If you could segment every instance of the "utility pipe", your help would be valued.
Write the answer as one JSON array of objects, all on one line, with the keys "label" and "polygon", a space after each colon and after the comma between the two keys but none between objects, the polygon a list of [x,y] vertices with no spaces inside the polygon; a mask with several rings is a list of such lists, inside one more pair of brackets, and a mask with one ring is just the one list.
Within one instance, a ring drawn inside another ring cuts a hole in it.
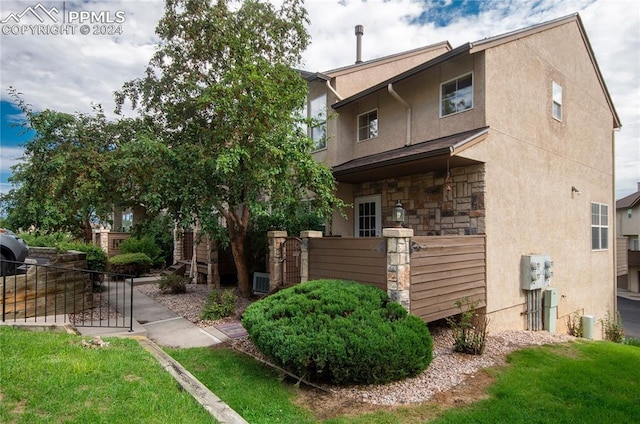
[{"label": "utility pipe", "polygon": [[406,141],[405,145],[407,146],[411,145],[411,120],[412,110],[409,104],[403,99],[400,96],[393,88],[392,83],[388,83],[388,92],[400,103],[405,106],[406,110],[406,126],[407,130],[406,137]]}]

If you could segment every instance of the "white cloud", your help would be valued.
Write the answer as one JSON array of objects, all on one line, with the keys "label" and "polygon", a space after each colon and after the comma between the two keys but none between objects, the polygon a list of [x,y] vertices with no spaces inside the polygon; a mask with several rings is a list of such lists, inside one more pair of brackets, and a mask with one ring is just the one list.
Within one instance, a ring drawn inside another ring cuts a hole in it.
[{"label": "white cloud", "polygon": [[[456,14],[445,27],[430,23],[411,25],[410,21],[419,17],[437,17],[438,10],[430,9],[434,2],[407,0],[384,1],[378,0],[307,0],[306,5],[311,22],[309,29],[313,41],[305,55],[305,68],[312,71],[323,71],[348,65],[355,61],[355,24],[364,24],[363,56],[365,60],[447,40],[455,47],[463,43],[496,35],[577,12],[581,15],[592,46],[624,127],[616,134],[617,162],[617,198],[635,191],[640,177],[640,36],[640,14],[635,0],[487,0],[479,3],[480,14],[468,16]],[[66,112],[88,111],[92,102],[103,104],[106,113],[110,113],[114,106],[112,92],[121,88],[123,82],[142,76],[147,63],[155,48],[155,25],[163,13],[164,3],[158,0],[144,1],[65,1],[65,7],[96,11],[125,11],[126,21],[122,24],[123,34],[117,37],[86,35],[61,36],[1,35],[1,99],[8,100],[6,89],[11,85],[24,93],[24,98],[37,109],[50,108]],[[19,12],[36,1],[4,1],[0,2],[0,18],[11,12]],[[42,1],[42,3],[60,5],[60,1]]]}]

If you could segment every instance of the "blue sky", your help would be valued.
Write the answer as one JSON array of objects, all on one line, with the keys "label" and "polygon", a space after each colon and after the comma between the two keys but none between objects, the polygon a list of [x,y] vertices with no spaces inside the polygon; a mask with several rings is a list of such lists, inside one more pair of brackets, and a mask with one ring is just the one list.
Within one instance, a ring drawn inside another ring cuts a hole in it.
[{"label": "blue sky", "polygon": [[[636,0],[400,0],[306,0],[312,43],[305,55],[304,68],[311,71],[323,71],[351,64],[355,59],[354,25],[363,24],[365,29],[362,52],[365,60],[448,40],[453,47],[575,13],[580,13],[591,44],[623,125],[622,130],[616,133],[616,198],[622,197],[636,191],[640,175],[640,6]],[[92,103],[102,104],[109,117],[113,115],[113,92],[121,88],[123,82],[141,76],[157,42],[154,29],[163,12],[164,2],[160,0],[11,1],[1,0],[0,5],[0,22],[40,3],[45,10],[67,11],[101,13],[102,18],[110,23],[98,22],[98,29],[111,24],[118,34],[79,34],[80,23],[76,23],[75,34],[12,34],[16,27],[15,20],[4,22],[0,39],[0,193],[8,190],[9,168],[20,155],[20,138],[10,125],[19,117],[8,96],[8,89],[11,85],[24,94],[24,98],[35,110],[54,109],[63,112],[90,112]],[[33,16],[24,15],[19,24],[40,24]]]}]

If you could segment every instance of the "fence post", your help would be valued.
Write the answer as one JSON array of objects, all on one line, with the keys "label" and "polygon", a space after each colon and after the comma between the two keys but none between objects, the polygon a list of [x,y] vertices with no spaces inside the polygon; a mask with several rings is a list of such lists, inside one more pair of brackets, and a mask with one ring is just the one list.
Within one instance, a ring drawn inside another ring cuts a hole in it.
[{"label": "fence post", "polygon": [[386,239],[387,253],[387,291],[391,300],[399,303],[409,312],[411,311],[410,298],[411,271],[410,266],[411,240],[413,236],[413,229],[401,228],[383,228],[383,235]]},{"label": "fence post", "polygon": [[309,231],[302,231],[300,234],[300,238],[302,239],[301,246],[300,271],[301,283],[309,281],[309,238],[322,238],[324,234],[320,231],[307,230]]},{"label": "fence post", "polygon": [[269,281],[270,291],[282,285],[283,258],[281,256],[281,246],[286,241],[287,233],[286,231],[269,231],[267,235],[268,236],[269,256]]}]

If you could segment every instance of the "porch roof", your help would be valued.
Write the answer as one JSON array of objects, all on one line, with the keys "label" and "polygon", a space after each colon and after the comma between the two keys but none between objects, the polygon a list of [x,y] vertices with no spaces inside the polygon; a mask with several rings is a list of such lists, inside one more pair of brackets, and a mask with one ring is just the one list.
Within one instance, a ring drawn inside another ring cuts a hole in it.
[{"label": "porch roof", "polygon": [[477,163],[479,162],[458,156],[455,154],[471,145],[481,141],[487,136],[489,126],[422,142],[348,161],[332,168],[333,175],[338,182],[355,183],[404,176],[416,173],[444,169],[448,166],[463,166]]}]

